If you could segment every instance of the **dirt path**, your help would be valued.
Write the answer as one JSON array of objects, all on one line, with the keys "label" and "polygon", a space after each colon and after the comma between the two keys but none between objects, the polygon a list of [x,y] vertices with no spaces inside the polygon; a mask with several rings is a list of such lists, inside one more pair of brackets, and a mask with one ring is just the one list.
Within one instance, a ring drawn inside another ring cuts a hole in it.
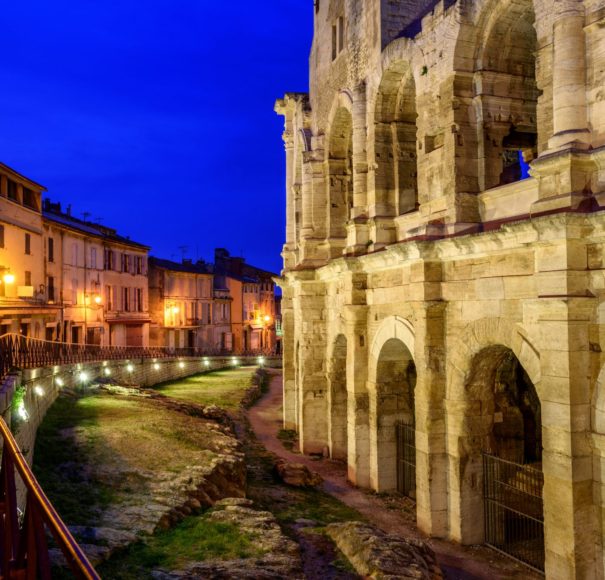
[{"label": "dirt path", "polygon": [[[346,468],[342,463],[326,459],[317,459],[291,452],[285,449],[277,435],[282,426],[282,376],[279,372],[273,376],[269,392],[249,411],[249,421],[258,440],[271,452],[286,460],[305,464],[323,477],[325,491],[361,513],[371,522],[388,533],[394,533],[409,537],[419,538],[423,537],[414,524],[413,506],[398,498],[378,496],[361,490],[346,481]],[[541,578],[538,575],[484,547],[464,547],[448,542],[424,537],[435,551],[449,580],[503,580]]]}]

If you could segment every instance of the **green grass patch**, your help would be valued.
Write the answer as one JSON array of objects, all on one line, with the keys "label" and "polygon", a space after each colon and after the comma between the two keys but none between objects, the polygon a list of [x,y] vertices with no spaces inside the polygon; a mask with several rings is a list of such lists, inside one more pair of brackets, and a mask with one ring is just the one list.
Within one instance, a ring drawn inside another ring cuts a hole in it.
[{"label": "green grass patch", "polygon": [[223,560],[258,557],[264,553],[254,545],[255,538],[238,530],[237,526],[228,523],[214,522],[204,515],[188,517],[171,530],[160,532],[148,538],[145,542],[141,541],[118,553],[97,568],[101,577],[124,580],[137,580],[151,577],[150,571],[157,568],[172,570],[180,569],[192,562],[218,559]]},{"label": "green grass patch", "polygon": [[215,405],[227,410],[233,410],[237,409],[246,391],[250,387],[252,378],[256,369],[251,367],[226,370],[221,370],[202,374],[155,386],[155,388],[164,395],[175,399],[200,404],[206,406]]},{"label": "green grass patch", "polygon": [[292,523],[298,519],[307,519],[315,521],[321,527],[333,523],[356,520],[361,522],[365,519],[358,511],[348,506],[339,500],[322,491],[313,489],[296,489],[290,495],[290,501],[286,504],[281,505],[273,513],[281,523]]},{"label": "green grass patch", "polygon": [[77,525],[94,525],[101,513],[111,502],[114,496],[113,490],[95,479],[85,468],[92,443],[78,444],[73,437],[65,435],[64,430],[84,425],[95,425],[97,421],[97,411],[88,398],[74,398],[66,396],[60,396],[50,409],[38,430],[35,449],[33,470],[42,487],[62,518],[70,524]]}]

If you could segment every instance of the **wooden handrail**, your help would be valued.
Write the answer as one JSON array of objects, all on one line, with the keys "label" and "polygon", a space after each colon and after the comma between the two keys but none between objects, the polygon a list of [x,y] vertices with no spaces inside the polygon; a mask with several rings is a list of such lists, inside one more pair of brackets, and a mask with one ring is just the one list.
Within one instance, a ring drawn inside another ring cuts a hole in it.
[{"label": "wooden handrail", "polygon": [[[94,580],[100,577],[48,499],[23,456],[6,422],[0,416],[0,434],[3,440],[2,459],[2,477],[0,477],[0,512],[2,516],[3,528],[0,532],[3,538],[0,548],[4,551],[0,560],[3,578],[31,578],[50,578],[50,562],[44,530],[45,525],[49,530],[63,554],[73,574],[79,579]],[[18,508],[16,500],[15,469],[21,478],[27,491],[26,500],[25,520],[22,529],[18,528]]]}]

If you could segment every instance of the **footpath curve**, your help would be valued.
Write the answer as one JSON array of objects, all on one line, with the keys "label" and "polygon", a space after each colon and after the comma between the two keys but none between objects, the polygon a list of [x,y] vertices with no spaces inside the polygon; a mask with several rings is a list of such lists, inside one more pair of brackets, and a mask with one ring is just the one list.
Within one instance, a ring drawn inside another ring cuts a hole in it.
[{"label": "footpath curve", "polygon": [[423,539],[433,548],[448,580],[508,580],[541,578],[542,577],[484,547],[466,547],[436,539],[429,539],[422,535],[404,513],[389,506],[383,497],[363,491],[349,483],[346,478],[346,469],[343,463],[326,459],[318,459],[292,452],[287,450],[277,436],[282,426],[282,373],[273,374],[268,392],[248,412],[249,421],[257,438],[268,450],[286,461],[304,464],[321,475],[324,480],[323,489],[347,505],[359,511],[367,520],[386,532],[397,534],[405,537]]}]

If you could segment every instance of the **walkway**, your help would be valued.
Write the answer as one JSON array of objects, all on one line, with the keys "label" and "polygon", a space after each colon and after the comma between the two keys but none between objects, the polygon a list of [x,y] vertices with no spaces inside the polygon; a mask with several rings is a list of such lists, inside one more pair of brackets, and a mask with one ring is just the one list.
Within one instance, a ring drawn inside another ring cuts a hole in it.
[{"label": "walkway", "polygon": [[[412,515],[405,512],[405,503],[395,499],[376,495],[356,488],[346,480],[346,468],[342,463],[326,459],[317,459],[291,452],[285,449],[277,435],[282,426],[282,376],[280,372],[273,377],[269,391],[249,412],[250,423],[259,441],[271,452],[288,461],[302,463],[320,474],[324,479],[324,490],[359,512],[369,521],[388,533],[394,533],[413,538],[426,538],[415,528]],[[427,539],[428,543],[435,551],[442,567],[447,573],[448,580],[504,580],[542,578],[512,561],[485,547],[465,547],[441,540]],[[394,509],[394,502],[400,509]]]}]

